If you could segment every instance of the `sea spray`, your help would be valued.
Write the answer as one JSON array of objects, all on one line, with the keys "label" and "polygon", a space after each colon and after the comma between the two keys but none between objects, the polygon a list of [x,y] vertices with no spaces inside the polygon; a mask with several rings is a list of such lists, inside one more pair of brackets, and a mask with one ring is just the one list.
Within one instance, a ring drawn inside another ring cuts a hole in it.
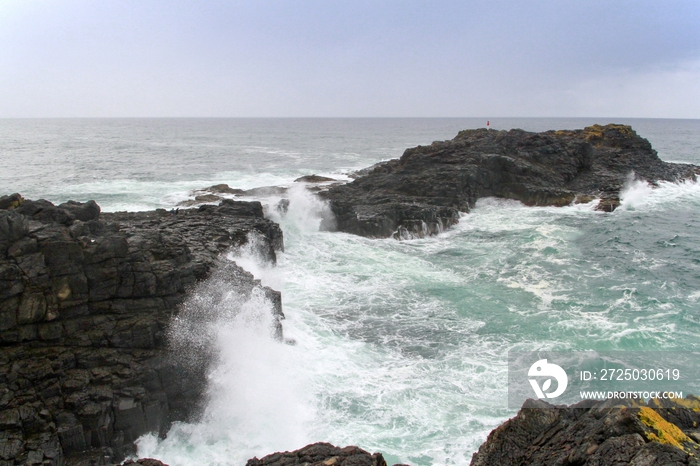
[{"label": "sea spray", "polygon": [[[293,232],[298,232],[305,235],[316,233],[321,229],[331,231],[335,229],[335,220],[327,202],[323,200],[308,190],[304,184],[295,184],[287,191],[286,205],[285,209],[271,208],[269,205],[266,209],[268,217],[275,221],[283,223],[285,232],[293,228]],[[279,201],[274,199],[270,205],[277,205]]]},{"label": "sea spray", "polygon": [[248,458],[271,451],[295,448],[307,441],[306,424],[313,415],[313,405],[304,386],[304,380],[294,368],[302,365],[294,348],[279,341],[277,313],[269,289],[259,286],[250,286],[250,280],[239,279],[249,274],[232,262],[195,289],[170,325],[169,336],[174,356],[186,369],[203,372],[207,386],[199,422],[173,424],[165,439],[159,440],[152,435],[143,437],[137,442],[139,457],[156,457],[173,466],[191,464],[194,457],[203,465],[243,464]]},{"label": "sea spray", "polygon": [[[269,260],[266,251],[269,246],[269,242],[260,232],[250,232],[247,236],[247,240],[243,245],[228,253],[227,258],[234,262],[248,272],[252,273],[255,278],[261,280],[262,286],[267,286],[275,290],[281,290],[284,285],[284,277],[280,270]],[[277,260],[283,260],[283,256],[278,253]]]},{"label": "sea spray", "polygon": [[659,181],[657,189],[643,180],[632,180],[626,183],[620,193],[621,204],[620,211],[645,210],[652,210],[658,208],[695,207],[700,206],[700,183],[696,180],[686,180],[679,182],[673,182]]},{"label": "sea spray", "polygon": [[645,203],[644,199],[648,197],[652,194],[653,186],[644,180],[635,178],[634,174],[630,173],[624,185],[620,191],[620,207],[624,210],[633,210],[637,207]]}]

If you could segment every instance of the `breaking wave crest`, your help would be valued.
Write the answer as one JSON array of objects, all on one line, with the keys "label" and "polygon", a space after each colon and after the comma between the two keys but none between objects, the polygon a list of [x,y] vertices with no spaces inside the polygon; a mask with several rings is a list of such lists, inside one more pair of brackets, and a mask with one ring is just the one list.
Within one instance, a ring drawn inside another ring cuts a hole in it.
[{"label": "breaking wave crest", "polygon": [[205,405],[196,423],[175,422],[164,440],[160,440],[151,434],[138,440],[138,457],[155,457],[173,466],[192,464],[194,457],[198,464],[217,465],[244,464],[250,457],[282,449],[294,448],[308,440],[306,425],[315,411],[304,385],[305,381],[294,368],[299,365],[298,352],[278,340],[274,307],[265,288],[251,284],[251,276],[232,262],[202,284],[191,294],[170,326],[169,337],[175,358],[191,370],[200,370],[206,379]]},{"label": "breaking wave crest", "polygon": [[621,203],[620,210],[648,210],[673,207],[696,207],[700,205],[700,183],[696,180],[687,180],[679,182],[668,182],[662,181],[658,183],[658,187],[654,187],[645,181],[641,180],[635,180],[627,183],[620,193]]}]

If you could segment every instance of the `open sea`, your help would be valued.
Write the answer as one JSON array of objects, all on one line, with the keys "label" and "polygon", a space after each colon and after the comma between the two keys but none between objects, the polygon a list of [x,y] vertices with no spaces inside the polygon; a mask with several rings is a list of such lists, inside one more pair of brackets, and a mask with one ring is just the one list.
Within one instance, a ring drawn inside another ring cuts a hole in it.
[{"label": "open sea", "polygon": [[[285,336],[296,340],[296,346],[277,343],[252,319],[225,320],[212,333],[222,356],[209,377],[208,405],[200,423],[175,423],[165,440],[146,435],[139,442],[139,456],[158,458],[171,465],[243,465],[247,459],[323,441],[383,452],[388,463],[466,465],[491,430],[517,412],[507,404],[507,351],[610,351],[700,350],[700,185],[663,183],[656,190],[638,181],[625,188],[621,207],[610,215],[594,211],[593,204],[538,209],[499,199],[482,199],[455,227],[435,237],[404,242],[317,231],[325,206],[300,187],[290,190],[290,211],[283,218],[271,208],[268,216],[282,225],[286,246],[275,268],[261,264],[247,251],[233,251],[230,256],[270,286],[282,292]],[[349,172],[400,156],[405,148],[453,138],[460,129],[484,127],[487,119],[0,119],[0,195],[18,192],[30,199],[97,201],[104,211],[167,209],[192,196],[190,191],[221,183],[244,189],[265,186],[294,186],[293,179],[310,173],[347,180]],[[490,119],[494,129],[520,128],[533,131],[582,128],[595,123],[628,123],[652,144],[663,160],[700,164],[700,119]],[[279,201],[279,196],[258,199],[270,207]]]}]

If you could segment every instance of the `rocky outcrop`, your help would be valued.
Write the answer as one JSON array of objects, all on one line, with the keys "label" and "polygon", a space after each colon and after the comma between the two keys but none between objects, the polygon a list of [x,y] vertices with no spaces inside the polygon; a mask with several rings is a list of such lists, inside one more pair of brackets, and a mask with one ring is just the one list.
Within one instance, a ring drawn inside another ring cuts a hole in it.
[{"label": "rocky outcrop", "polygon": [[248,460],[246,466],[358,466],[386,466],[387,464],[381,453],[376,453],[372,454],[355,446],[349,446],[341,448],[328,443],[314,443],[295,451],[291,452],[274,453],[266,456],[261,459],[255,458]]},{"label": "rocky outcrop", "polygon": [[177,204],[180,206],[189,207],[209,203],[217,203],[226,199],[225,195],[232,195],[238,197],[263,197],[283,195],[287,193],[288,188],[281,186],[271,186],[259,187],[246,190],[231,188],[226,184],[220,184],[197,190],[190,192],[194,199],[188,199]]},{"label": "rocky outcrop", "polygon": [[123,463],[122,462],[122,466],[170,466],[156,459],[148,458],[143,459],[133,460],[128,460]]},{"label": "rocky outcrop", "polygon": [[339,230],[369,237],[386,237],[409,238],[434,234],[459,221],[459,212],[468,212],[479,198],[492,196],[520,201],[529,206],[561,206],[570,204],[578,198],[606,198],[603,208],[609,211],[615,208],[620,190],[631,175],[654,184],[661,180],[672,181],[694,178],[700,171],[695,165],[663,163],[646,139],[640,137],[627,125],[595,125],[582,130],[535,133],[520,130],[500,131],[482,129],[461,131],[454,139],[406,150],[400,159],[377,164],[371,171],[358,173],[358,178],[348,184],[333,187],[319,195],[329,201]]},{"label": "rocky outcrop", "polygon": [[685,399],[669,400],[651,400],[647,405],[626,401],[615,400],[601,401],[585,401],[569,407],[556,407],[542,401],[528,400],[516,416],[503,424],[490,433],[487,440],[473,456],[471,466],[513,466],[530,465],[611,466],[700,465],[698,458],[700,454],[700,399],[691,396]]},{"label": "rocky outcrop", "polygon": [[334,182],[338,181],[332,178],[331,178],[313,174],[311,175],[306,175],[298,178],[294,180],[294,182],[313,183],[321,183]]},{"label": "rocky outcrop", "polygon": [[205,364],[189,367],[168,356],[167,324],[191,291],[207,285],[208,277],[217,276],[243,297],[254,292],[265,295],[275,315],[277,336],[281,338],[281,294],[261,285],[253,276],[222,256],[228,250],[254,240],[261,256],[273,262],[283,246],[282,232],[276,224],[264,218],[260,203],[224,200],[220,205],[173,212],[101,213],[98,204],[70,202],[56,206],[47,201],[29,201],[15,195],[0,198],[0,466],[23,464],[105,464],[133,451],[133,441],[146,432],[164,433],[173,420],[185,420],[195,414],[203,389]]},{"label": "rocky outcrop", "polygon": [[[263,198],[284,196],[288,194],[290,188],[286,186],[265,186],[253,188],[245,190],[230,187],[226,184],[220,184],[208,187],[191,191],[190,194],[192,198],[179,202],[177,206],[190,207],[205,204],[217,203],[227,198],[235,197],[237,198]],[[303,183],[308,191],[315,192],[324,191],[332,186],[344,183],[345,182],[313,174],[294,179],[294,182]]]}]

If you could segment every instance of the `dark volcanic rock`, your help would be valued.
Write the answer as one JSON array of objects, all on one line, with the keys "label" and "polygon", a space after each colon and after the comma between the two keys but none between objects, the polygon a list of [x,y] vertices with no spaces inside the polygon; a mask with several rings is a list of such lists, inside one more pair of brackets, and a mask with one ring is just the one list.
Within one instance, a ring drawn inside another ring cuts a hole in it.
[{"label": "dark volcanic rock", "polygon": [[0,209],[7,210],[5,209],[10,209],[18,207],[24,200],[18,193],[13,193],[15,194],[0,196]]},{"label": "dark volcanic rock", "polygon": [[135,461],[133,460],[128,460],[123,463],[122,462],[122,466],[170,466],[158,460],[149,458],[144,459],[139,459]]},{"label": "dark volcanic rock", "polygon": [[194,199],[186,200],[177,204],[180,206],[189,207],[206,203],[217,203],[225,198],[220,195],[223,194],[242,195],[246,191],[239,189],[231,188],[226,184],[218,184],[199,190],[195,190],[191,193],[194,197]]},{"label": "dark volcanic rock", "polygon": [[646,405],[621,400],[587,401],[566,408],[557,408],[545,402],[528,400],[517,415],[491,432],[487,440],[473,456],[471,466],[505,466],[538,465],[542,466],[569,465],[585,466],[660,465],[700,465],[697,457],[700,452],[700,447],[695,439],[700,419],[700,399],[691,396],[680,400],[652,400]]},{"label": "dark volcanic rock", "polygon": [[69,212],[74,218],[83,222],[93,220],[97,220],[100,214],[101,209],[93,199],[85,203],[82,203],[74,201],[69,201],[58,206],[59,209],[63,209]]},{"label": "dark volcanic rock", "polygon": [[199,195],[195,196],[195,201],[199,203],[215,203],[221,201],[223,198],[220,196],[212,194],[205,194],[203,195]]},{"label": "dark volcanic rock", "polygon": [[620,204],[620,199],[616,197],[609,198],[605,197],[600,199],[598,205],[596,206],[596,210],[606,212],[611,212],[615,210]]},{"label": "dark volcanic rock", "polygon": [[248,460],[247,466],[294,466],[298,465],[311,466],[386,466],[386,462],[380,452],[372,454],[355,446],[349,446],[342,448],[334,446],[328,443],[316,443],[292,452],[274,453],[266,456],[261,459],[255,458]]},{"label": "dark volcanic rock", "polygon": [[179,202],[178,206],[190,207],[200,205],[206,203],[215,203],[225,199],[219,194],[234,194],[235,196],[258,197],[267,197],[287,194],[288,188],[281,186],[270,186],[260,187],[244,190],[231,188],[225,184],[220,184],[203,189],[193,191],[194,198]]},{"label": "dark volcanic rock", "polygon": [[261,197],[281,195],[285,195],[288,191],[288,188],[283,186],[266,186],[264,187],[260,187],[244,190],[242,195],[246,196]]},{"label": "dark volcanic rock", "polygon": [[273,311],[277,336],[281,338],[281,299],[278,292],[261,286],[252,275],[221,256],[230,249],[253,241],[262,256],[273,263],[283,246],[282,233],[276,224],[264,218],[261,203],[224,200],[219,206],[205,206],[172,214],[164,210],[132,213],[100,213],[98,204],[69,202],[56,207],[48,201],[29,201],[15,195],[0,198],[0,264],[0,464],[103,464],[120,459],[133,450],[133,441],[146,432],[165,433],[170,423],[195,415],[204,387],[206,363],[193,368],[169,357],[166,335],[171,316],[178,312],[191,291],[205,288],[211,277],[224,281],[242,299],[259,289]]},{"label": "dark volcanic rock", "polygon": [[[454,139],[406,150],[400,159],[381,163],[349,184],[332,187],[319,195],[329,200],[339,230],[371,237],[388,237],[409,238],[433,234],[459,221],[459,212],[468,212],[479,198],[492,196],[517,200],[531,206],[561,206],[570,204],[579,196],[615,200],[630,174],[653,184],[661,180],[674,181],[693,178],[700,172],[700,168],[692,165],[667,163],[660,160],[648,141],[638,136],[628,125],[595,125],[582,130],[533,133],[520,130],[498,131],[483,129],[461,131]],[[602,210],[614,210],[614,202],[607,202]]]},{"label": "dark volcanic rock", "polygon": [[295,182],[316,183],[320,183],[337,181],[335,179],[314,174],[310,175],[306,175],[301,177],[294,180]]},{"label": "dark volcanic rock", "polygon": [[218,184],[204,189],[203,191],[213,193],[221,193],[238,195],[243,193],[244,191],[240,189],[231,188],[226,184]]}]

